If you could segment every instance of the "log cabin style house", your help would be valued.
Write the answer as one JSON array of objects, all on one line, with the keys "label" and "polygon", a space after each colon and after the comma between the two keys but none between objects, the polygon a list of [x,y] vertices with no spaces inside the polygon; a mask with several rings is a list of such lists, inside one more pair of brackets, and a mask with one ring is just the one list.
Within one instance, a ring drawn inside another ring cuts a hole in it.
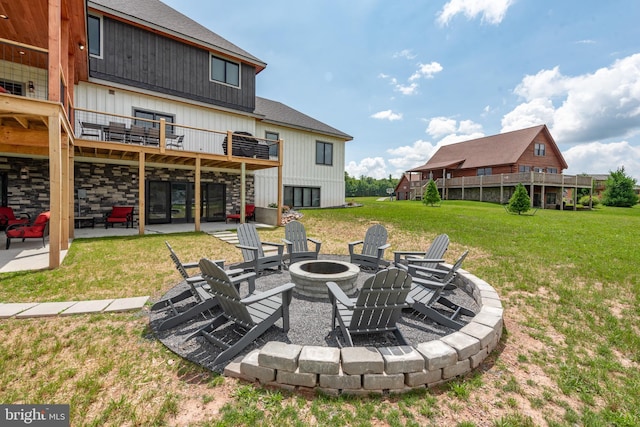
[{"label": "log cabin style house", "polygon": [[503,204],[508,202],[517,184],[521,182],[527,189],[533,206],[543,208],[562,209],[564,200],[577,192],[578,187],[592,189],[592,178],[588,176],[573,176],[562,174],[568,166],[546,125],[540,125],[532,127],[443,146],[422,166],[407,171],[400,180],[395,190],[397,200],[413,200],[421,198],[430,179],[435,180],[443,199],[488,201]]},{"label": "log cabin style house", "polygon": [[282,205],[297,207],[326,207],[344,204],[344,145],[353,137],[281,103],[256,96],[256,77],[268,64],[158,0],[31,0],[0,2],[0,204],[34,216],[43,211],[50,211],[49,242],[49,268],[60,265],[60,251],[68,248],[76,217],[93,218],[100,223],[113,206],[134,206],[135,224],[142,235],[146,224],[189,222],[199,231],[201,221],[224,221],[227,212],[241,211],[247,203],[262,207],[277,205],[278,224]]}]

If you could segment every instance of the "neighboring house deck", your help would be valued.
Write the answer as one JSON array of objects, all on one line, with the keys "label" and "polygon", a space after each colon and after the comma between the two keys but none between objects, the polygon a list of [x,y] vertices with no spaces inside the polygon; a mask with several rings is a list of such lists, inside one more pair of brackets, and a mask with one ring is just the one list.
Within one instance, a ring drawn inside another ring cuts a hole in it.
[{"label": "neighboring house deck", "polygon": [[[0,204],[34,216],[45,210],[51,210],[50,248],[66,249],[73,234],[74,217],[93,217],[99,222],[114,205],[135,206],[135,223],[142,234],[146,224],[191,222],[197,231],[202,221],[223,221],[227,212],[238,211],[248,202],[264,208],[273,203],[278,205],[327,207],[344,203],[344,187],[335,183],[343,181],[345,143],[353,137],[276,101],[256,97],[256,76],[265,69],[266,63],[157,0],[33,0],[29,2],[3,2],[0,7],[11,25],[0,25]],[[50,267],[59,265],[59,251],[50,250]]]},{"label": "neighboring house deck", "polygon": [[429,160],[426,164],[406,172],[396,188],[396,194],[399,199],[415,200],[421,198],[430,179],[435,180],[443,199],[488,201],[498,203],[507,203],[517,184],[521,183],[527,188],[534,207],[563,209],[563,202],[575,203],[567,198],[576,193],[579,188],[592,189],[593,180],[590,176],[576,175],[566,175],[561,172],[568,167],[553,138],[545,125],[539,125],[534,127],[476,139],[441,147]]}]

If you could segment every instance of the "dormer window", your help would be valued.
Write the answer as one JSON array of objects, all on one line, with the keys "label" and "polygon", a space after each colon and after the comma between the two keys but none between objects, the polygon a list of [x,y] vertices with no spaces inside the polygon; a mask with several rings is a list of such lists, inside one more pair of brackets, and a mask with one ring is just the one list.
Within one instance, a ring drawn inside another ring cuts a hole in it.
[{"label": "dormer window", "polygon": [[539,143],[535,143],[534,148],[534,155],[537,156],[545,156],[545,144]]},{"label": "dormer window", "polygon": [[240,64],[218,57],[211,55],[211,62],[210,71],[211,80],[237,87],[240,85]]},{"label": "dormer window", "polygon": [[90,56],[98,58],[102,58],[102,21],[101,17],[93,15],[88,15],[87,20],[87,28],[89,51]]}]

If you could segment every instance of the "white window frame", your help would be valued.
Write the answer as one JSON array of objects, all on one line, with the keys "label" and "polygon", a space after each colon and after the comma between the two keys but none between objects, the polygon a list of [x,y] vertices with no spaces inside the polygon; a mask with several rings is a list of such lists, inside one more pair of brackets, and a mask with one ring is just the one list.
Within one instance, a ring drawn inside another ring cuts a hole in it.
[{"label": "white window frame", "polygon": [[[89,51],[89,56],[95,58],[99,59],[103,59],[104,45],[103,17],[104,16],[92,13],[87,15],[87,34],[89,25],[88,23],[90,18],[95,18],[99,20],[99,39],[100,37],[99,55],[93,54],[90,51],[89,39],[87,42],[87,48]],[[86,35],[89,37],[89,34]]]}]

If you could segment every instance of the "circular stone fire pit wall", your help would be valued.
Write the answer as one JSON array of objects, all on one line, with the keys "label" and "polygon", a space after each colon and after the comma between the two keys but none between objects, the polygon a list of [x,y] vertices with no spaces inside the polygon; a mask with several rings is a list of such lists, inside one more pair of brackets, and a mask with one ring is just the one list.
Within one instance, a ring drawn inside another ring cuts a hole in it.
[{"label": "circular stone fire pit wall", "polygon": [[460,330],[439,339],[410,346],[385,347],[381,348],[357,347],[334,348],[318,346],[304,346],[273,341],[267,343],[263,347],[233,361],[226,366],[224,375],[291,391],[316,389],[330,395],[350,394],[363,395],[406,392],[414,389],[435,386],[473,370],[495,349],[501,337],[503,326],[503,308],[497,292],[486,282],[463,270],[459,270],[456,280],[458,286],[468,292],[476,301],[480,307],[478,314]]},{"label": "circular stone fire pit wall", "polygon": [[296,285],[293,291],[300,295],[308,297],[328,300],[328,294],[326,282],[335,282],[346,294],[350,296],[354,294],[357,288],[357,280],[360,270],[358,266],[350,263],[341,261],[313,260],[309,260],[292,264],[289,269],[291,279]]}]

